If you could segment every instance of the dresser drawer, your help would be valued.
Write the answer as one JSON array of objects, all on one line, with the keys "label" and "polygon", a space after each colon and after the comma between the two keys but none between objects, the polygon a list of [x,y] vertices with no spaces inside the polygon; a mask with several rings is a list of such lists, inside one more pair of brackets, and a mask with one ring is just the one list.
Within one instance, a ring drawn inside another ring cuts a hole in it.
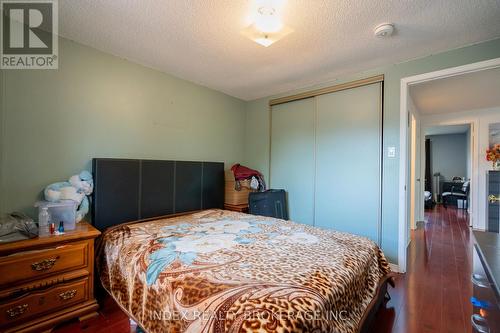
[{"label": "dresser drawer", "polygon": [[0,327],[4,326],[8,326],[38,315],[42,315],[47,312],[52,312],[72,305],[76,303],[83,302],[89,299],[89,278],[85,278],[69,283],[56,285],[48,289],[39,291],[32,292],[16,299],[0,303]]},{"label": "dresser drawer", "polygon": [[18,253],[0,258],[0,286],[17,284],[51,275],[57,273],[69,270],[84,268],[88,265],[88,250],[89,244],[86,240],[85,242],[73,243],[35,251],[30,251]]}]

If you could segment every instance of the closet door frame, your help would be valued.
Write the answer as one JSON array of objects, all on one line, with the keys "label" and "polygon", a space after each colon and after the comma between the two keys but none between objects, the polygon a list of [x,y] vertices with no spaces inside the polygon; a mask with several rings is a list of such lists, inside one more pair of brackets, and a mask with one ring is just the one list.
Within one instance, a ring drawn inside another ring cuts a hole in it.
[{"label": "closet door frame", "polygon": [[[272,157],[272,118],[273,106],[308,98],[316,98],[318,96],[335,92],[359,87],[376,83],[380,83],[380,100],[379,107],[380,123],[379,172],[379,205],[377,231],[377,244],[382,247],[382,207],[383,175],[383,147],[384,143],[383,139],[384,97],[384,74],[371,77],[345,83],[295,94],[270,100],[268,105],[269,109],[269,158],[268,170],[269,178],[268,182],[271,184],[272,175],[271,171]],[[317,111],[315,108],[314,113],[315,122],[316,124]],[[314,154],[316,157],[316,145]],[[316,181],[316,174],[314,177],[314,181]],[[313,184],[315,189],[316,185],[317,184]]]},{"label": "closet door frame", "polygon": [[384,83],[384,74],[349,82],[327,87],[304,92],[284,97],[269,100],[269,106],[272,107],[272,106],[289,102],[307,98],[315,97],[321,95],[343,90],[349,89],[371,84],[380,82]]}]

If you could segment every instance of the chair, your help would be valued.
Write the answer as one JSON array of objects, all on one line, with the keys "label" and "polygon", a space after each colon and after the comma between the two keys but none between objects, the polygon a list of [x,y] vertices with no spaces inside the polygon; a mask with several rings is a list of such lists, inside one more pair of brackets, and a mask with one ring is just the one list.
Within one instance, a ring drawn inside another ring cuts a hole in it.
[{"label": "chair", "polygon": [[435,203],[432,198],[432,193],[429,191],[424,191],[424,208],[427,209],[431,209],[434,207]]},{"label": "chair", "polygon": [[470,181],[467,181],[463,183],[461,188],[457,188],[454,186],[452,186],[450,192],[443,192],[442,195],[442,199],[443,205],[446,209],[447,208],[448,200],[450,197],[459,200],[465,200],[465,204],[463,208],[468,210],[468,202],[469,202],[468,198],[470,187]]}]

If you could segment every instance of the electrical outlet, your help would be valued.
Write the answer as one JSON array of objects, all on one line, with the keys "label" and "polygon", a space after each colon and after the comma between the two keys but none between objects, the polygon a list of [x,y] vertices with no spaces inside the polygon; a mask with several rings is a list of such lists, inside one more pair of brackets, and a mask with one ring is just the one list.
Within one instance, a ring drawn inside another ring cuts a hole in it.
[{"label": "electrical outlet", "polygon": [[390,146],[389,148],[388,146],[388,151],[387,155],[389,158],[393,158],[396,157],[396,147],[392,146]]}]

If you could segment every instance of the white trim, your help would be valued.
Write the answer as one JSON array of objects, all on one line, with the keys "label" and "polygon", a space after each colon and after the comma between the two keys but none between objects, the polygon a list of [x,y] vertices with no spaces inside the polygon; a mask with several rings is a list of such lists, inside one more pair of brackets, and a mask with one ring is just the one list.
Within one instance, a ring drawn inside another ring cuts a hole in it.
[{"label": "white trim", "polygon": [[398,265],[401,272],[405,272],[407,264],[406,261],[406,245],[404,240],[406,239],[406,212],[407,208],[406,205],[407,193],[406,189],[407,176],[406,178],[408,161],[407,150],[407,117],[408,95],[408,89],[410,85],[438,79],[445,78],[478,71],[500,67],[500,58],[496,58],[489,60],[445,69],[413,76],[402,78],[400,88],[400,137],[399,144],[400,148],[399,169],[399,205],[398,238]]},{"label": "white trim", "polygon": [[407,191],[406,187],[407,175],[407,121],[408,91],[408,78],[403,78],[401,81],[400,92],[401,90],[400,105],[400,138],[399,143],[400,147],[399,176],[399,211],[398,234],[398,267],[400,271],[404,273],[406,270],[406,241],[405,243],[406,235],[406,229]]},{"label": "white trim", "polygon": [[397,264],[389,263],[389,268],[390,268],[392,272],[398,273],[402,273],[398,265]]}]

